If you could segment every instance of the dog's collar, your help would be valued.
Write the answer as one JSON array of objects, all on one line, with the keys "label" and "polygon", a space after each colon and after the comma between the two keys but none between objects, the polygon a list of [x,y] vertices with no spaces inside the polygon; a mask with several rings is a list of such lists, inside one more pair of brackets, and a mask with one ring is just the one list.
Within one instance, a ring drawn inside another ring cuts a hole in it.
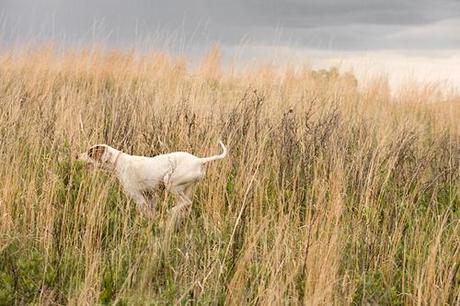
[{"label": "dog's collar", "polygon": [[117,171],[116,170],[117,165],[119,158],[122,153],[123,152],[119,151],[114,162],[113,168],[113,172]]}]

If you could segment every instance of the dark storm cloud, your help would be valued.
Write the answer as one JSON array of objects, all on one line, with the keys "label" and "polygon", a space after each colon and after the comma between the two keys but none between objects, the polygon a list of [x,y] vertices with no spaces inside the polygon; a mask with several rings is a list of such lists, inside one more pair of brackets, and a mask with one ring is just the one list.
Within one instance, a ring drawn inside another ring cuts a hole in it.
[{"label": "dark storm cloud", "polygon": [[178,1],[126,0],[0,0],[0,9],[3,22],[2,31],[4,41],[23,41],[31,38],[44,39],[50,38],[70,42],[100,40],[113,44],[130,45],[143,42],[146,37],[155,42],[162,41],[180,48],[189,45],[201,46],[217,41],[225,45],[236,45],[242,42],[253,44],[294,44],[301,47],[331,49],[351,49],[420,48],[460,48],[458,21],[460,17],[460,1],[450,0],[408,0],[404,1],[388,0],[318,0],[310,1],[288,0],[251,0],[247,1],[201,0]]}]

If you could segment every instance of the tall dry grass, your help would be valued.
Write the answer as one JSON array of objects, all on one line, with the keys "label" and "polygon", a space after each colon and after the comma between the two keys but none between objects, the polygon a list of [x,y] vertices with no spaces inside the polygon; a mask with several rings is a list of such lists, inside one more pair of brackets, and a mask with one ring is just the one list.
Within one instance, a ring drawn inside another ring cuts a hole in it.
[{"label": "tall dry grass", "polygon": [[[460,107],[458,98],[435,85],[412,84],[391,95],[386,78],[376,78],[359,85],[352,75],[302,68],[281,70],[273,65],[221,70],[219,49],[214,49],[195,69],[187,68],[187,60],[156,52],[144,55],[88,49],[55,53],[52,49],[4,51],[0,57],[0,304],[117,304],[121,305],[170,304],[346,305],[353,304],[456,305],[460,304],[460,209],[459,205]],[[106,143],[130,153],[151,155],[183,149],[202,156],[218,152],[217,139],[223,139],[231,152],[227,159],[208,165],[206,178],[196,188],[192,213],[172,235],[167,248],[162,248],[165,231],[163,226],[173,199],[163,198],[160,217],[154,222],[143,219],[119,189],[117,182],[107,174],[97,172],[87,173],[72,157],[94,143]]]}]

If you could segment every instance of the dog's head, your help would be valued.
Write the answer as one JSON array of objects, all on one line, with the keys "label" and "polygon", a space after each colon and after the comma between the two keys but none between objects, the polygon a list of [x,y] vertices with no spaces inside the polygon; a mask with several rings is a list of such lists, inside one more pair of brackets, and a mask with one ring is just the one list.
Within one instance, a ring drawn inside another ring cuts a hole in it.
[{"label": "dog's head", "polygon": [[118,151],[109,146],[104,144],[99,144],[91,147],[85,152],[78,155],[77,159],[86,163],[87,167],[91,168],[94,167],[103,168],[101,169],[109,170],[113,169],[114,165],[115,158]]}]

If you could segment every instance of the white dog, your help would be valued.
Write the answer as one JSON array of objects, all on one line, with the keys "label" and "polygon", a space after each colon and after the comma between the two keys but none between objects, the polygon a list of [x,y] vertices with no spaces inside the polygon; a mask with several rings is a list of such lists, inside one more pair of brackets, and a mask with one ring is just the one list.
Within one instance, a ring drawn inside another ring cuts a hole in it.
[{"label": "white dog", "polygon": [[177,205],[172,209],[174,213],[183,209],[190,207],[192,203],[192,186],[204,176],[203,165],[208,162],[224,158],[227,154],[227,150],[223,143],[220,142],[223,152],[219,155],[208,157],[200,158],[186,152],[176,152],[149,157],[131,155],[124,153],[105,144],[94,145],[86,152],[78,155],[78,159],[87,163],[88,166],[95,166],[109,171],[113,171],[119,180],[125,192],[137,205],[140,210],[149,217],[154,217],[156,204],[155,193],[160,189],[164,188],[176,195],[178,201]]}]

